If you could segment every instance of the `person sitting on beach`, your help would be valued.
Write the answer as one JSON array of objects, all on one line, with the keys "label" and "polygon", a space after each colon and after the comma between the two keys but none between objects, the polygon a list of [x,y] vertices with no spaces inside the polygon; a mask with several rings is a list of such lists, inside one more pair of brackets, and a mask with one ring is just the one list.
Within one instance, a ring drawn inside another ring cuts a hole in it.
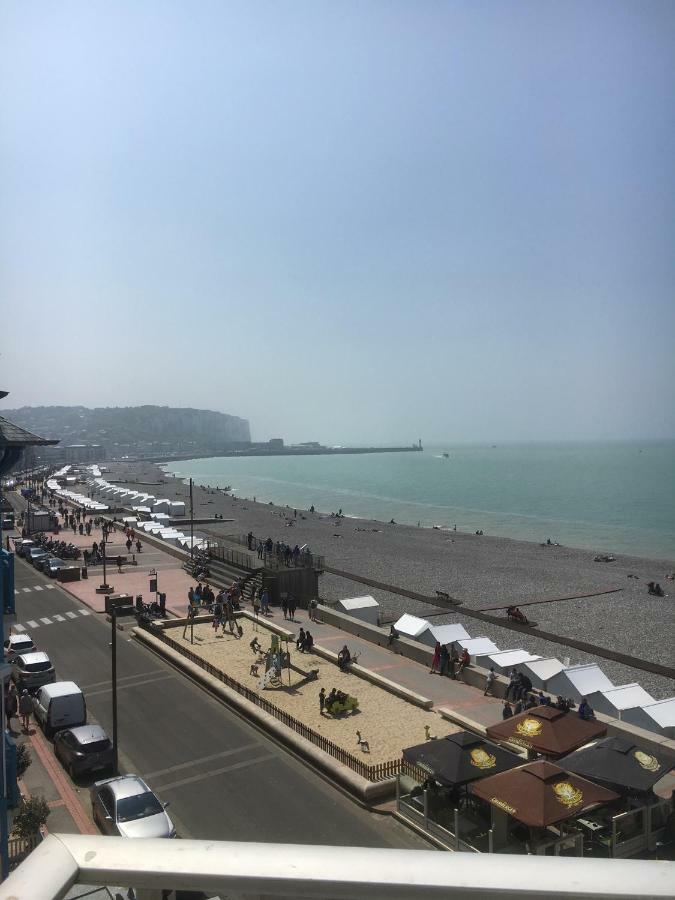
[{"label": "person sitting on beach", "polygon": [[664,596],[664,592],[659,583],[652,582],[648,582],[648,593],[655,596],[662,597]]},{"label": "person sitting on beach", "polygon": [[296,647],[299,651],[303,652],[305,647],[306,637],[304,629],[301,626],[298,637],[296,641]]},{"label": "person sitting on beach", "polygon": [[305,639],[303,652],[311,652],[313,649],[313,637],[309,631],[305,631]]},{"label": "person sitting on beach", "polygon": [[579,706],[578,713],[579,718],[586,720],[595,720],[595,714],[593,710],[588,703],[587,699],[584,697],[581,702]]},{"label": "person sitting on beach", "polygon": [[503,705],[502,716],[503,720],[513,717],[514,713],[513,709],[509,701],[505,700]]},{"label": "person sitting on beach", "polygon": [[252,651],[256,654],[261,653],[261,646],[256,636],[254,636],[249,645]]},{"label": "person sitting on beach", "polygon": [[341,651],[339,651],[337,659],[339,670],[344,671],[351,660],[351,655],[347,645],[344,645]]}]

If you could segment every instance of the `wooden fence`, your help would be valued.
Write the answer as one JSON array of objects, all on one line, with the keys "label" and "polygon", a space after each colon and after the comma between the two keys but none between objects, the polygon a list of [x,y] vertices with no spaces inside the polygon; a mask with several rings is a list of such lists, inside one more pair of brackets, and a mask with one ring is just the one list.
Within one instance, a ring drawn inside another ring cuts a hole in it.
[{"label": "wooden fence", "polygon": [[152,633],[183,656],[254,704],[330,756],[346,766],[368,781],[377,782],[396,775],[400,770],[401,760],[393,760],[376,764],[368,764],[331,741],[255,692],[170,637],[163,631],[152,628]]}]

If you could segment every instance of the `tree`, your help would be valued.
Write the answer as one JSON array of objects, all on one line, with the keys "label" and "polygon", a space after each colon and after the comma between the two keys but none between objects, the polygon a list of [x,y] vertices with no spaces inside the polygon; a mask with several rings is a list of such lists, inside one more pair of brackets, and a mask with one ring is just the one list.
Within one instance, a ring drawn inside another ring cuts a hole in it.
[{"label": "tree", "polygon": [[13,830],[16,835],[23,838],[28,838],[38,834],[41,827],[45,825],[50,812],[49,806],[43,797],[39,796],[21,800],[18,814],[14,817]]}]

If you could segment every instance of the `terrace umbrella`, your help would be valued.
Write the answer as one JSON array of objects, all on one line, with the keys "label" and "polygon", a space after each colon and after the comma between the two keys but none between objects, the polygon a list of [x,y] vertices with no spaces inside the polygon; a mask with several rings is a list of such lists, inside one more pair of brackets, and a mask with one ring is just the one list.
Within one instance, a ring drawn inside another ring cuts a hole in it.
[{"label": "terrace umbrella", "polygon": [[544,828],[577,816],[592,807],[609,803],[619,799],[617,794],[578,776],[570,774],[556,765],[542,760],[474,782],[468,789],[474,794],[527,826]]},{"label": "terrace umbrella", "polygon": [[522,764],[522,759],[509,751],[497,746],[474,734],[464,731],[449,735],[440,740],[430,741],[403,750],[403,756],[409,762],[428,773],[441,784],[447,786],[459,786],[478,779],[511,769]]},{"label": "terrace umbrella", "polygon": [[606,734],[606,726],[594,720],[583,720],[573,713],[563,711],[551,706],[538,706],[503,721],[486,729],[487,737],[493,740],[507,741],[548,756],[557,757],[565,756],[583,745]]},{"label": "terrace umbrella", "polygon": [[656,783],[675,767],[675,753],[660,748],[655,754],[641,748],[638,744],[620,737],[610,737],[570,754],[558,762],[567,770],[600,783],[608,785],[622,793],[650,791]]}]

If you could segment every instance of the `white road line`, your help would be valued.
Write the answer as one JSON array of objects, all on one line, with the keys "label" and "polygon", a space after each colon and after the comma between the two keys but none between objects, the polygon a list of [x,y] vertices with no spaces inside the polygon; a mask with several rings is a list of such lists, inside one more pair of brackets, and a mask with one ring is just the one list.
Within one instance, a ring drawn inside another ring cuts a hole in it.
[{"label": "white road line", "polygon": [[65,616],[63,616],[59,614],[53,614],[53,619],[59,622],[63,622],[66,621],[64,617]]},{"label": "white road line", "polygon": [[78,611],[82,616],[86,616],[90,615],[90,610],[80,609]]},{"label": "white road line", "polygon": [[39,628],[39,623],[33,620],[31,620],[27,622],[28,626],[33,629]]},{"label": "white road line", "polygon": [[23,592],[31,592],[31,588],[29,587],[25,587],[21,590],[23,590]]},{"label": "white road line", "polygon": [[25,627],[19,623],[15,623],[12,627],[15,631],[21,632],[25,631]]},{"label": "white road line", "polygon": [[[134,679],[138,679],[157,674],[166,674],[164,670],[160,669],[157,669],[125,676],[118,676],[118,682],[130,681]],[[111,680],[109,678],[103,681],[80,686],[82,691],[89,691],[94,689],[94,688],[107,687],[111,689]]]},{"label": "white road line", "polygon": [[53,584],[48,584],[44,585],[45,589],[50,590],[56,589],[54,588],[57,587]]},{"label": "white road line", "polygon": [[77,614],[75,612],[69,611],[65,614],[68,618],[72,619],[76,619],[77,618]]},{"label": "white road line", "polygon": [[158,770],[144,775],[144,779],[154,780],[155,778],[197,765],[201,765],[221,758],[239,753],[262,748],[259,743],[249,743],[233,748],[228,749],[211,755],[193,759],[167,768]]},{"label": "white road line", "polygon": [[17,589],[15,589],[14,593],[16,594],[14,595],[19,595],[20,591]]},{"label": "white road line", "polygon": [[40,620],[43,624],[47,625],[52,624],[51,619],[47,617],[41,617]]},{"label": "white road line", "polygon": [[225,767],[213,769],[206,772],[162,785],[157,786],[157,791],[160,793],[170,789],[180,787],[223,774],[273,760],[277,758],[272,754],[265,755],[251,758],[245,761],[233,764]]},{"label": "white road line", "polygon": [[32,588],[36,591],[42,591],[43,589],[43,587],[39,585],[36,585]]},{"label": "white road line", "polygon": [[[172,674],[168,673],[154,678],[149,678],[126,684],[118,684],[118,690],[126,689],[170,679],[176,677]],[[112,690],[112,686],[104,688],[86,692],[86,696],[87,698],[111,692]]]}]

